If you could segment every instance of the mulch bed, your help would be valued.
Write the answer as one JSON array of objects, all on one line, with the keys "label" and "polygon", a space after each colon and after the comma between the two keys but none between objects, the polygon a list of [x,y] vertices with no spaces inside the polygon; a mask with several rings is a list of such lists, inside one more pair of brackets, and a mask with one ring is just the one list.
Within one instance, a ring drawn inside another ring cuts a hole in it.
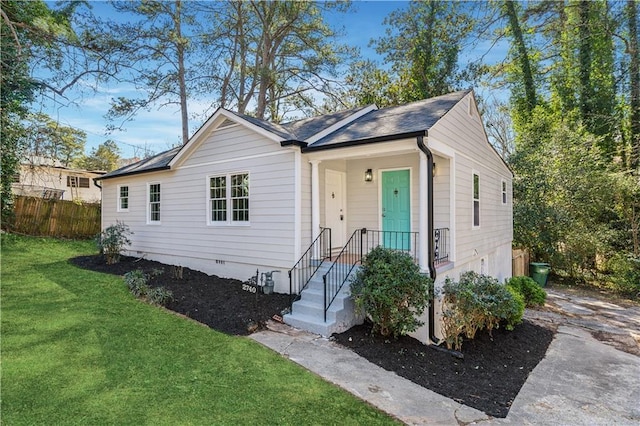
[{"label": "mulch bed", "polygon": [[512,331],[507,331],[503,328],[494,329],[491,336],[485,330],[478,332],[474,340],[464,340],[462,347],[463,359],[425,345],[410,337],[404,336],[394,340],[371,334],[371,324],[367,323],[354,327],[343,333],[334,335],[336,342],[350,349],[371,362],[419,385],[466,405],[477,409],[495,417],[505,418],[512,403],[530,373],[544,356],[555,332],[525,320]]},{"label": "mulch bed", "polygon": [[[164,287],[172,292],[174,300],[167,304],[166,308],[184,315],[223,333],[231,335],[248,335],[257,330],[265,328],[268,320],[289,306],[289,296],[281,294],[266,295],[259,292],[253,293],[243,290],[242,281],[211,276],[188,268],[183,268],[181,279],[174,277],[174,267],[150,260],[123,257],[119,263],[108,265],[102,255],[74,257],[70,263],[82,268],[117,275],[123,275],[131,270],[141,269],[152,276],[148,284],[152,287]],[[163,271],[158,275],[153,272]]]},{"label": "mulch bed", "polygon": [[[553,336],[553,331],[525,320],[510,333],[502,328],[493,331],[491,336],[486,332],[478,332],[474,340],[464,341],[462,349],[465,359],[459,359],[448,353],[433,349],[408,336],[393,340],[371,334],[371,324],[365,324],[333,336],[336,342],[352,350],[368,360],[417,384],[495,417],[506,417],[512,403],[529,374],[544,356]],[[174,267],[148,260],[125,257],[117,264],[108,265],[101,255],[74,257],[70,262],[85,269],[119,275],[139,268],[148,273],[162,269],[162,274],[154,276],[148,284],[154,287],[163,286],[172,291],[174,300],[165,307],[224,333],[232,335],[247,335],[266,326],[266,322],[289,306],[289,296],[280,294],[255,294],[242,290],[242,281],[212,276],[183,267],[181,279],[175,277]]]}]

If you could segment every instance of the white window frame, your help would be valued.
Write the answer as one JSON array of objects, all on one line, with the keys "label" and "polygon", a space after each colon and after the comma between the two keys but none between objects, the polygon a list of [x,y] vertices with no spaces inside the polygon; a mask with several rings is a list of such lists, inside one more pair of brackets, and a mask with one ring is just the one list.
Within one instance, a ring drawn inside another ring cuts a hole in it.
[{"label": "white window frame", "polygon": [[[475,169],[472,173],[472,180],[471,184],[472,200],[471,206],[472,216],[472,222],[471,220],[472,228],[475,229],[480,228],[481,222],[481,185],[480,174]],[[476,176],[478,183],[478,192],[476,198],[476,193],[475,188]],[[477,225],[476,222],[476,202],[477,204]]]},{"label": "white window frame", "polygon": [[[118,185],[117,188],[117,212],[127,212],[129,211],[130,199],[130,185],[126,185],[122,184],[124,185]],[[127,188],[127,196],[122,198],[121,189],[123,188]],[[123,209],[121,202],[124,198],[126,198],[127,202],[127,207]]]},{"label": "white window frame", "polygon": [[506,180],[505,179],[501,179],[501,188],[500,186],[501,192],[501,199],[502,205],[508,205],[508,185]]},{"label": "white window frame", "polygon": [[[249,171],[238,171],[240,172],[219,173],[206,176],[206,206],[207,224],[210,226],[249,226],[251,217],[251,175]],[[249,182],[248,189],[248,193],[246,197],[232,197],[232,176],[247,175]],[[234,220],[234,200],[246,199],[248,203],[247,212],[248,216],[248,220]],[[211,179],[215,178],[224,178],[225,186],[225,191],[224,198],[211,198]],[[213,220],[212,215],[212,203],[217,200],[224,200],[225,207],[225,220]]]},{"label": "white window frame", "polygon": [[[148,182],[147,185],[146,203],[147,207],[147,224],[154,225],[160,225],[162,216],[161,217],[162,208],[162,186],[161,182]],[[151,202],[151,187],[155,185],[159,185],[159,201],[155,202]],[[160,216],[159,220],[152,220],[152,203],[158,203],[159,208],[158,212]]]}]

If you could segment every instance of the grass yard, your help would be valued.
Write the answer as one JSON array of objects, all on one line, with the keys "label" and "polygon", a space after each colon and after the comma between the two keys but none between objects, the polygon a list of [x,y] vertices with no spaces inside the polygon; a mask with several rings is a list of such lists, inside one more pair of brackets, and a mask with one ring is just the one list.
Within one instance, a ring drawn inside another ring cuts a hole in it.
[{"label": "grass yard", "polygon": [[326,382],[247,338],[228,336],[133,298],[119,277],[79,269],[69,264],[66,259],[96,251],[92,243],[21,237],[3,234],[2,238],[1,293],[2,360],[1,405],[2,424],[10,425],[57,424],[61,425],[114,424],[192,425],[205,424],[392,424],[394,420],[344,391]]}]

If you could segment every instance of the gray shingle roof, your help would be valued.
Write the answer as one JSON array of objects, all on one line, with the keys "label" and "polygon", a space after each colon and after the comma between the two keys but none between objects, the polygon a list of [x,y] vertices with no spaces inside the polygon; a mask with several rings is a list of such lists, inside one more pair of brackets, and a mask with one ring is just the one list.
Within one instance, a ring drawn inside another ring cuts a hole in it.
[{"label": "gray shingle roof", "polygon": [[361,110],[367,107],[364,106],[341,111],[334,113],[303,119],[287,123],[283,123],[281,126],[288,130],[291,134],[295,136],[294,139],[304,141],[316,134],[328,128]]},{"label": "gray shingle roof", "polygon": [[166,169],[169,163],[175,156],[182,146],[180,146],[161,153],[154,156],[126,166],[108,173],[99,178],[102,179],[124,175],[128,175]]},{"label": "gray shingle roof", "polygon": [[404,105],[376,110],[372,111],[312,144],[307,148],[327,147],[344,143],[418,132],[428,130],[467,94],[471,91],[467,90],[452,93]]},{"label": "gray shingle roof", "polygon": [[[398,136],[427,131],[471,90],[452,93],[421,101],[399,106],[370,111],[334,132],[307,146],[304,150],[329,149],[353,143],[363,143],[377,139]],[[304,141],[366,107],[362,107],[281,124],[277,124],[238,113],[233,114],[280,137],[284,141]],[[180,151],[182,145],[152,157],[108,173],[99,178],[102,179],[167,169],[170,162]]]}]

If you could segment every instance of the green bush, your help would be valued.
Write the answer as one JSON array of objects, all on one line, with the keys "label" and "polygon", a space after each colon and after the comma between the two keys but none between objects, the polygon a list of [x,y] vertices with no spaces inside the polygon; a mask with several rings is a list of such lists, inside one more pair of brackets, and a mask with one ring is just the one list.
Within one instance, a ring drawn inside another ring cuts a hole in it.
[{"label": "green bush", "polygon": [[147,301],[153,304],[157,305],[164,306],[173,299],[173,295],[171,291],[163,287],[155,287],[157,288],[152,288],[147,292],[146,297]]},{"label": "green bush", "polygon": [[148,284],[149,277],[158,275],[164,271],[155,268],[150,274],[146,274],[140,269],[138,269],[124,274],[124,279],[125,283],[133,295],[138,298],[144,299],[150,303],[163,306],[172,300],[173,296],[171,291],[163,287],[152,288]]},{"label": "green bush", "polygon": [[525,276],[519,276],[508,279],[506,285],[522,296],[527,307],[537,306],[541,306],[545,303],[547,294],[532,278]]},{"label": "green bush", "polygon": [[491,330],[504,323],[507,329],[511,330],[521,322],[524,311],[524,298],[514,291],[501,284],[495,278],[473,272],[467,272],[462,274],[458,282],[447,278],[443,287],[443,331],[448,349],[461,350],[463,336],[469,339],[473,339],[477,331],[483,329]]},{"label": "green bush", "polygon": [[128,237],[133,233],[125,223],[117,221],[115,225],[109,226],[96,237],[96,243],[100,252],[104,254],[108,264],[113,264],[119,262],[122,250],[131,243]]},{"label": "green bush", "polygon": [[124,279],[125,283],[131,292],[135,297],[141,298],[146,296],[150,289],[147,283],[149,278],[150,277],[140,269],[136,269],[138,270],[131,271],[124,274]]},{"label": "green bush", "polygon": [[640,299],[640,258],[630,255],[616,254],[608,260],[607,267],[610,273],[608,279],[608,287],[615,292],[634,298]]},{"label": "green bush", "polygon": [[421,273],[419,268],[408,254],[380,247],[376,247],[364,258],[362,267],[356,274],[351,284],[351,291],[358,313],[367,315],[373,323],[373,331],[384,336],[392,335],[396,337],[414,331],[424,323],[417,319],[428,306],[431,298],[431,290],[433,283],[429,277]]}]

